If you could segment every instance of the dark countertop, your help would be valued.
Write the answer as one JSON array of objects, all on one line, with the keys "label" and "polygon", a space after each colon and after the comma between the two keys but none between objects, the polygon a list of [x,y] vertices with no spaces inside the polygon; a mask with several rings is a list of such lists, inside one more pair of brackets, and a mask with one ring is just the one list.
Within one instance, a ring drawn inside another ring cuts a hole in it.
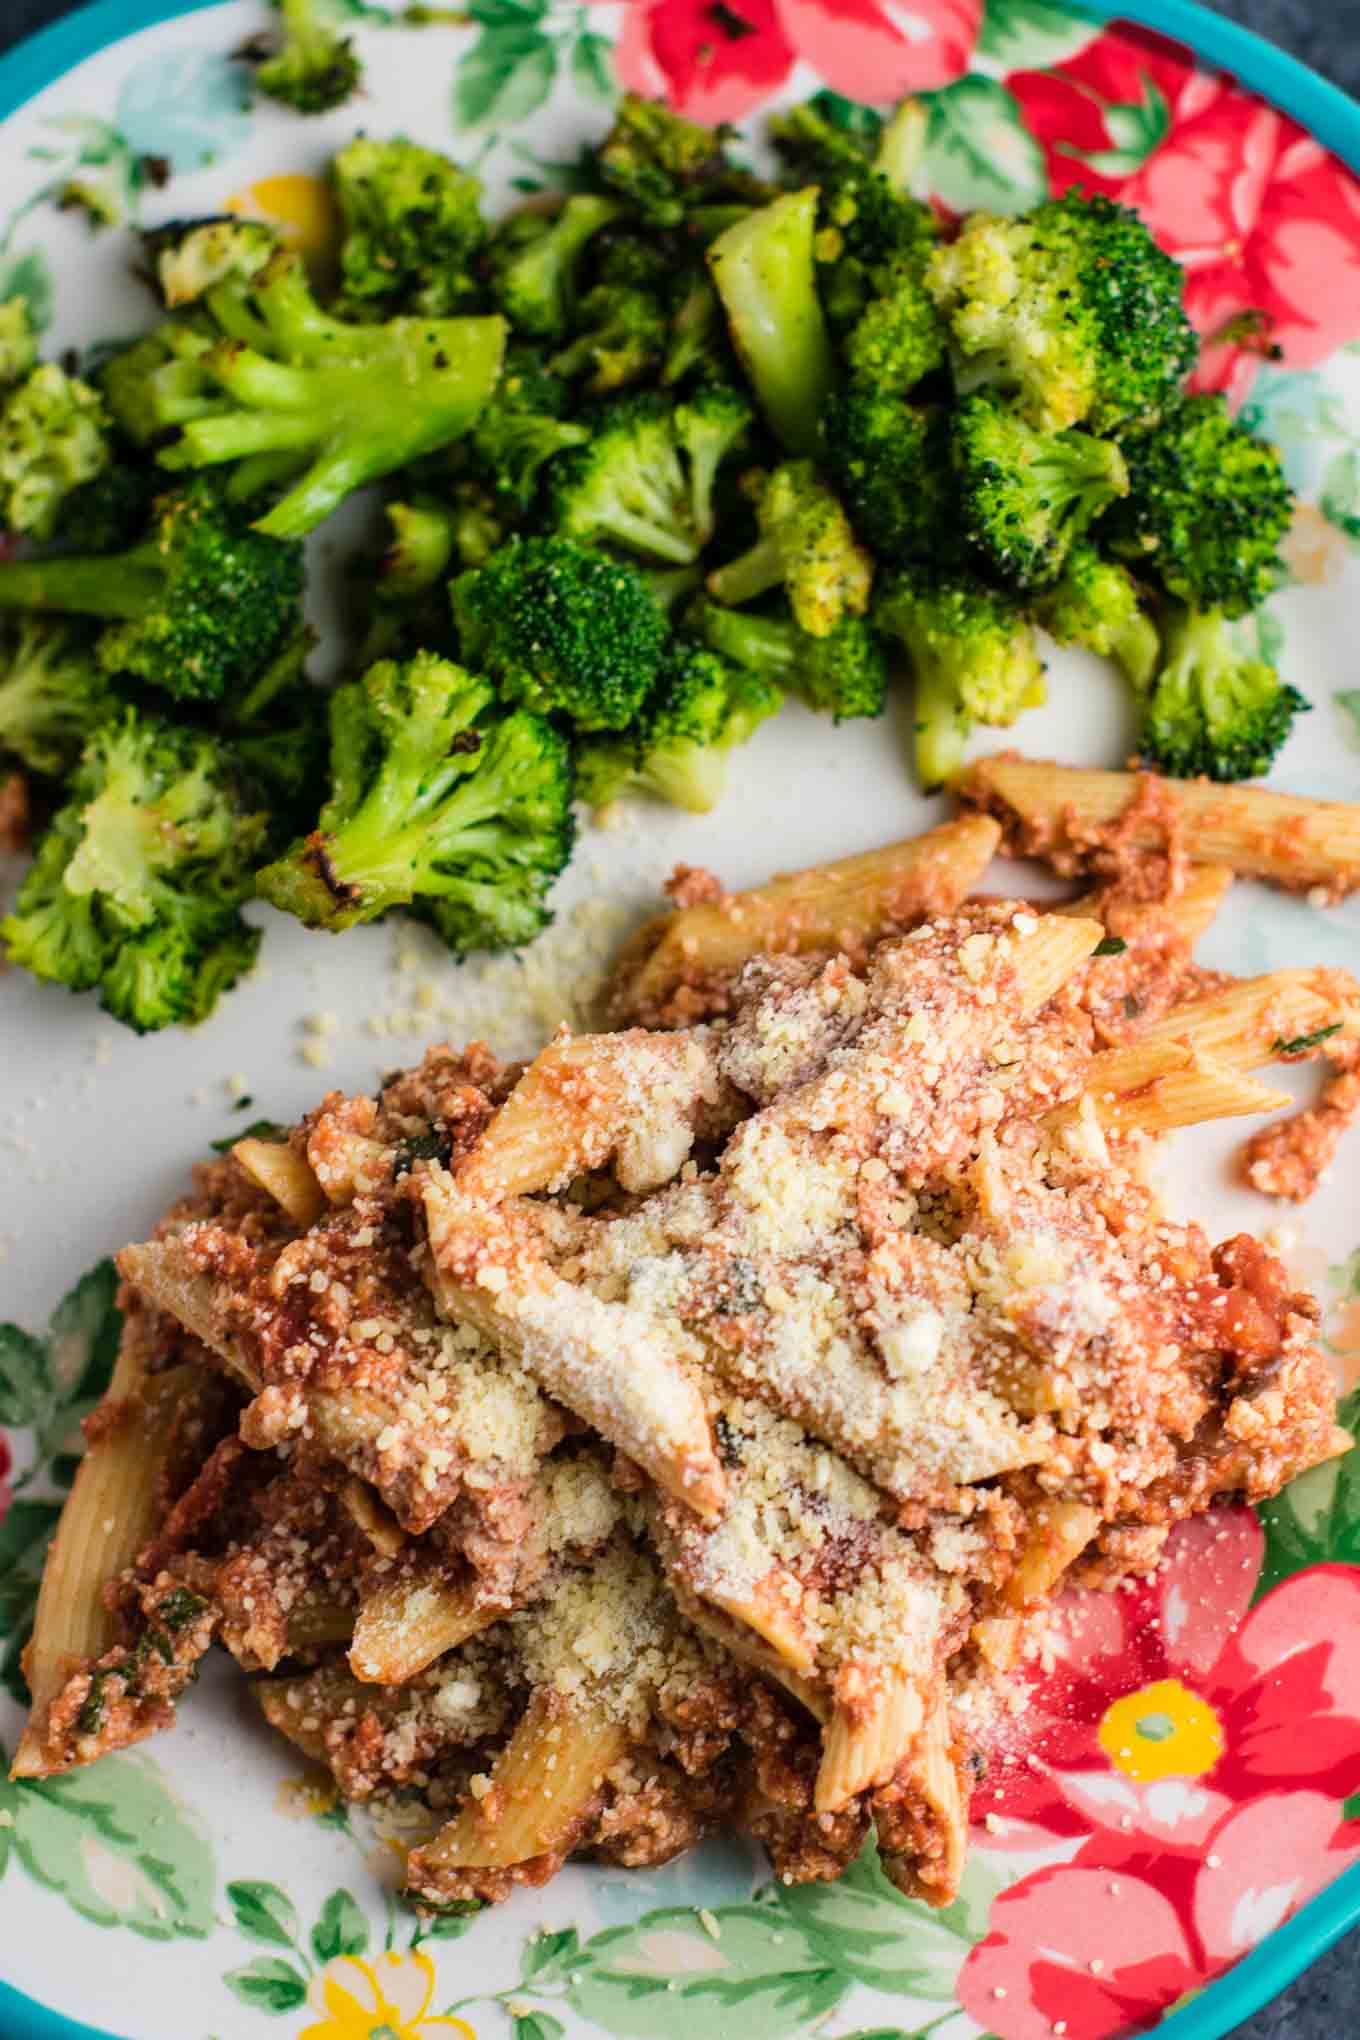
[{"label": "dark countertop", "polygon": [[[1360,95],[1360,0],[1216,0],[1217,11],[1275,41],[1350,91]],[[1235,2031],[1234,2040],[1341,2040],[1355,2029],[1356,2008],[1360,2003],[1360,1932],[1357,1928],[1275,2002]],[[69,0],[3,0],[0,50],[61,15],[74,10]]]}]

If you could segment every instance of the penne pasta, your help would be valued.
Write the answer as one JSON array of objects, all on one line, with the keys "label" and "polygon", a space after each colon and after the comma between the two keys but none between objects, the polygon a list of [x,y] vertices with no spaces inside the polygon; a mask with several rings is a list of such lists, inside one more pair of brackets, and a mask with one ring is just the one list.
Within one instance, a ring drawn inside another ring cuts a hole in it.
[{"label": "penne pasta", "polygon": [[[1116,934],[1131,944],[1175,938],[1191,949],[1214,921],[1234,881],[1233,869],[1223,864],[1192,864],[1180,889],[1159,900],[1134,903],[1119,901]],[[1062,916],[1087,916],[1107,922],[1105,894],[1099,890],[1047,909]]]},{"label": "penne pasta", "polygon": [[307,1160],[285,1143],[247,1137],[235,1143],[231,1150],[232,1156],[248,1176],[278,1203],[298,1227],[305,1229],[315,1223],[326,1207],[326,1198],[314,1172]]},{"label": "penne pasta", "polygon": [[[1069,767],[1001,754],[977,761],[968,770],[960,789],[965,802],[1018,825],[1016,849],[1048,858],[1062,868],[1080,869],[1093,832],[1123,821],[1128,848],[1161,848],[1173,827],[1192,860],[1226,864],[1235,872],[1340,897],[1360,884],[1360,806],[1277,793],[1254,785],[1221,785],[1202,780],[1161,780],[1152,775]],[[1143,795],[1144,813],[1133,805]]]},{"label": "penne pasta", "polygon": [[1168,1054],[1180,1050],[1186,1059],[1198,1053],[1212,1059],[1215,1064],[1242,1074],[1290,1054],[1289,1043],[1305,1042],[1327,1029],[1339,1040],[1360,1038],[1360,986],[1344,971],[1314,969],[1280,971],[1241,981],[1220,992],[1179,1005],[1144,1028],[1132,1043],[1106,1051],[1092,1059],[1087,1086],[1094,1092],[1131,1093],[1167,1067]]},{"label": "penne pasta", "polygon": [[504,1618],[506,1609],[479,1605],[476,1578],[449,1579],[434,1565],[406,1570],[361,1589],[348,1660],[355,1677],[368,1684],[399,1685],[408,1681],[445,1653]]},{"label": "penne pasta", "polygon": [[[1205,1055],[1170,1044],[1163,1050],[1160,1067],[1149,1069],[1137,1087],[1126,1091],[1088,1089],[1086,1095],[1091,1101],[1097,1120],[1111,1131],[1156,1134],[1224,1118],[1272,1112],[1292,1103],[1290,1094],[1269,1089]],[[1057,1130],[1072,1124],[1080,1111],[1080,1102],[1059,1109],[1047,1123]]]},{"label": "penne pasta", "polygon": [[924,916],[952,911],[972,889],[996,850],[1001,830],[988,818],[970,815],[889,847],[787,875],[718,903],[692,906],[657,922],[655,946],[617,982],[613,1003],[617,1018],[648,1014],[685,982],[733,973],[756,954],[845,953],[862,957],[877,940],[908,928]]},{"label": "penne pasta", "polygon": [[918,1685],[904,1667],[865,1668],[851,1664],[838,1681],[835,1707],[825,1731],[822,1755],[816,1779],[814,1805],[818,1813],[837,1812],[859,1794],[888,1782],[907,1758],[923,1726],[924,1709]]},{"label": "penne pasta", "polygon": [[1052,1593],[1101,1527],[1103,1519],[1098,1509],[1077,1500],[1048,1500],[1039,1502],[1030,1512],[1024,1541],[1005,1591],[1008,1604],[1017,1610]]}]

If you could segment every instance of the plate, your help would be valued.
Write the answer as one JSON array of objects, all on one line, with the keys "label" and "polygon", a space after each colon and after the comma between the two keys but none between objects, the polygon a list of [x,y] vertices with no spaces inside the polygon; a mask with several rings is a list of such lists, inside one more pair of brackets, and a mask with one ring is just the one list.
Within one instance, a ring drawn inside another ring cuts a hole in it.
[{"label": "plate", "polygon": [[[1309,1475],[1258,1517],[1236,1509],[1185,1530],[1153,1584],[1100,1602],[1081,1665],[1058,1661],[1032,1712],[1035,1758],[1029,1803],[980,1825],[960,1900],[937,1915],[899,1898],[867,1857],[837,1887],[775,1888],[753,1851],[715,1844],[658,1872],[574,1871],[498,1910],[424,1933],[394,1898],[395,1835],[362,1813],[345,1813],[254,1720],[235,1673],[211,1669],[171,1736],[62,1779],[0,1788],[4,1936],[0,2023],[17,2040],[97,2031],[152,2040],[559,2040],[563,2034],[797,2036],[1107,2040],[1157,2027],[1172,2040],[1210,2040],[1246,2016],[1360,1915],[1360,1455]],[[1214,15],[1164,0],[1155,15],[1286,112],[1154,34],[1019,0],[473,0],[470,21],[413,28],[346,0],[370,81],[364,103],[310,123],[250,100],[232,52],[267,16],[243,0],[199,9],[101,0],[1,60],[0,292],[28,291],[58,347],[126,334],[147,318],[124,231],[90,232],[50,199],[74,168],[106,185],[130,225],[234,207],[317,247],[334,227],[320,171],[356,126],[407,133],[478,165],[494,204],[555,184],[622,82],[709,118],[744,122],[820,86],[856,102],[930,93],[929,181],[951,206],[1018,210],[1074,181],[1130,199],[1188,268],[1190,310],[1205,331],[1248,306],[1270,311],[1282,358],[1217,349],[1209,371],[1281,444],[1303,502],[1287,548],[1291,580],[1260,622],[1265,647],[1311,700],[1275,776],[1283,788],[1360,799],[1360,695],[1350,687],[1360,568],[1360,185],[1328,146],[1360,162],[1360,115],[1342,95]],[[268,914],[263,966],[200,1030],[136,1041],[80,1000],[12,974],[3,986],[7,1054],[0,1095],[5,1313],[36,1336],[0,1335],[0,1391],[12,1428],[0,1467],[0,1646],[13,1665],[79,1412],[105,1364],[106,1277],[91,1275],[45,1344],[41,1328],[84,1271],[155,1219],[197,1154],[256,1114],[290,1118],[332,1085],[361,1088],[435,1038],[489,1035],[508,1053],[534,1048],[678,861],[706,863],[731,884],[917,831],[936,816],[907,773],[905,713],[834,733],[790,707],[738,758],[726,802],[702,821],[640,806],[614,831],[589,830],[560,894],[557,925],[524,959],[455,968],[415,929],[365,928],[337,941]],[[1278,1224],[1286,1258],[1323,1296],[1326,1336],[1349,1386],[1360,1376],[1360,1223],[1339,1187],[1284,1219],[1232,1181],[1232,1135],[1212,1130],[1182,1142],[1170,1196],[1225,1231]],[[1206,960],[1244,972],[1360,956],[1360,903],[1327,909],[1241,885],[1205,947]],[[1030,753],[1114,764],[1130,749],[1128,710],[1110,673],[1077,655],[1054,657],[1050,705],[1024,722]],[[1080,1678],[1086,1730],[1044,1739],[1046,1707]],[[328,527],[314,542],[321,599],[342,572],[346,532]],[[1135,1759],[1107,1756],[1099,1725],[1133,1724]],[[20,1715],[4,1697],[0,1739],[12,1748]],[[148,157],[170,165],[167,189],[146,178]]]}]

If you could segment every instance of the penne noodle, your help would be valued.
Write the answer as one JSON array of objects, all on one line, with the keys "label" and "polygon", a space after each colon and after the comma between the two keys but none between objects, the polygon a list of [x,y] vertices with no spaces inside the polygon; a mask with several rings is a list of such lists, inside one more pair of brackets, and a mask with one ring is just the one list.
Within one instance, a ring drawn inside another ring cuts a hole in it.
[{"label": "penne noodle", "polygon": [[816,1779],[814,1805],[818,1814],[838,1811],[860,1793],[889,1782],[910,1753],[923,1725],[924,1709],[918,1685],[902,1666],[862,1667],[851,1664],[837,1682],[836,1705],[825,1731],[822,1755]]},{"label": "penne noodle", "polygon": [[928,1716],[917,1748],[914,1752],[910,1782],[916,1786],[933,1833],[933,1846],[927,1853],[931,1868],[928,1881],[919,1875],[913,1858],[898,1857],[888,1846],[883,1849],[884,1866],[898,1888],[936,1906],[957,1891],[967,1850],[967,1808],[952,1753],[948,1705],[942,1696]]},{"label": "penne noodle", "polygon": [[[1191,949],[1214,921],[1235,878],[1231,867],[1221,864],[1192,865],[1180,890],[1163,899],[1137,904],[1119,902],[1117,934],[1132,944],[1174,937]],[[1104,895],[1098,891],[1055,906],[1047,910],[1065,916],[1088,916],[1106,921]]]},{"label": "penne noodle", "polygon": [[366,1683],[397,1686],[411,1679],[442,1655],[505,1617],[506,1608],[478,1606],[476,1579],[452,1579],[431,1564],[361,1588],[348,1662],[356,1678]]},{"label": "penne noodle", "polygon": [[1001,830],[988,817],[964,816],[902,843],[777,878],[720,902],[696,905],[658,921],[656,945],[618,983],[614,1003],[620,1016],[648,1012],[686,981],[737,971],[754,954],[863,953],[881,938],[906,929],[926,915],[951,912],[971,891],[996,850]]},{"label": "penne noodle", "polygon": [[104,1586],[132,1565],[138,1552],[156,1530],[163,1509],[159,1475],[175,1428],[177,1405],[194,1386],[193,1369],[181,1366],[148,1378],[131,1342],[125,1337],[101,1411],[104,1419],[81,1460],[48,1553],[38,1598],[34,1628],[24,1659],[32,1707],[11,1768],[14,1778],[45,1776],[54,1768],[44,1742],[49,1710],[78,1666],[103,1655],[115,1643],[114,1620],[104,1601]]},{"label": "penne noodle", "polygon": [[965,802],[1023,824],[1018,850],[1080,865],[1084,835],[1120,820],[1146,786],[1156,790],[1145,817],[1129,812],[1127,842],[1132,849],[1164,846],[1169,822],[1178,830],[1185,850],[1194,861],[1228,864],[1237,873],[1270,879],[1294,889],[1318,888],[1336,898],[1360,885],[1360,806],[1277,793],[1257,786],[1157,779],[1152,775],[1068,767],[1001,754],[977,761],[968,770],[960,789]]},{"label": "penne noodle", "polygon": [[411,1853],[407,1881],[418,1896],[430,1875],[460,1868],[507,1868],[570,1848],[592,1806],[607,1772],[627,1751],[630,1739],[626,1728],[597,1706],[568,1707],[553,1689],[539,1688],[532,1694],[522,1718],[492,1768],[489,1788],[481,1801],[471,1800],[426,1846]]},{"label": "penne noodle", "polygon": [[357,1527],[367,1536],[380,1557],[392,1558],[406,1545],[406,1535],[395,1517],[366,1482],[352,1475],[341,1485],[338,1499]]},{"label": "penne noodle", "polygon": [[[1293,1103],[1290,1094],[1269,1089],[1202,1054],[1187,1051],[1177,1044],[1164,1048],[1160,1069],[1149,1070],[1138,1087],[1124,1092],[1090,1089],[1084,1095],[1091,1100],[1097,1120],[1107,1129],[1121,1133],[1137,1131],[1154,1134],[1219,1119],[1274,1111]],[[1055,1112],[1046,1123],[1056,1131],[1073,1124],[1080,1111],[1080,1100]]]},{"label": "penne noodle", "polygon": [[253,1182],[273,1197],[298,1227],[305,1229],[314,1224],[326,1207],[326,1198],[310,1164],[286,1143],[247,1137],[235,1143],[231,1150],[232,1156]]},{"label": "penne noodle", "polygon": [[1030,933],[1016,935],[1011,956],[1020,984],[1020,1012],[1031,1017],[1054,996],[1102,941],[1105,929],[1099,920],[1078,916],[1061,916],[1044,914]]},{"label": "penne noodle", "polygon": [[1039,1502],[1029,1513],[1024,1540],[1006,1589],[1006,1602],[1016,1610],[1051,1593],[1100,1528],[1103,1520],[1099,1510],[1079,1501],[1058,1499]]},{"label": "penne noodle", "polygon": [[1337,1040],[1360,1038],[1360,987],[1348,973],[1324,969],[1278,971],[1238,982],[1221,992],[1184,1003],[1145,1027],[1133,1042],[1101,1053],[1091,1060],[1087,1085],[1092,1092],[1132,1093],[1167,1067],[1167,1053],[1181,1050],[1185,1060],[1199,1053],[1221,1066],[1243,1074],[1281,1058],[1290,1042],[1304,1040],[1335,1026]]}]

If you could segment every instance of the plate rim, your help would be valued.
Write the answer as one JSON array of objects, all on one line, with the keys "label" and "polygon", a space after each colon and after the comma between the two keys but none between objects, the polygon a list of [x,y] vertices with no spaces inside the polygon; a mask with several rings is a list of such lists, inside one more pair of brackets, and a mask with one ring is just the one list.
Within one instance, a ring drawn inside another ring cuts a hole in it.
[{"label": "plate rim", "polygon": [[[1202,64],[1225,71],[1290,117],[1351,168],[1360,173],[1360,103],[1301,61],[1254,32],[1189,0],[1057,0],[1073,16],[1145,28],[1182,42]],[[1349,1869],[1183,2008],[1154,2027],[1160,2040],[1220,2040],[1279,1995],[1360,1920],[1360,1864]],[[88,0],[86,4],[23,39],[0,56],[0,123],[87,59],[134,34],[223,4],[223,0]],[[134,2040],[134,2036],[78,2023],[0,1979],[0,2028],[10,2040]]]}]

